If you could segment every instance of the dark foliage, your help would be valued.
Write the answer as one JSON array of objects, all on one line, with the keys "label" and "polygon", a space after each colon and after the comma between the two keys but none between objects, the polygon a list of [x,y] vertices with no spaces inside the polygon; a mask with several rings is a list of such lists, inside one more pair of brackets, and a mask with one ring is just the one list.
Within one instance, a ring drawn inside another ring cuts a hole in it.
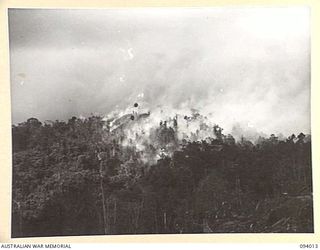
[{"label": "dark foliage", "polygon": [[[103,138],[103,120],[99,117],[93,117],[83,120],[74,117],[67,122],[56,121],[49,124],[43,124],[33,117],[26,122],[13,127],[13,181],[12,204],[12,237],[67,235],[172,233],[249,232],[313,232],[312,180],[311,175],[311,144],[310,137],[303,134],[293,135],[283,141],[272,135],[268,138],[261,138],[256,145],[244,139],[236,143],[232,136],[223,136],[222,129],[217,126],[213,128],[217,137],[210,142],[204,141],[186,142],[170,156],[164,156],[150,167],[137,159],[134,153],[126,159],[110,152],[115,149]],[[174,137],[173,130],[168,129],[168,138]]]}]

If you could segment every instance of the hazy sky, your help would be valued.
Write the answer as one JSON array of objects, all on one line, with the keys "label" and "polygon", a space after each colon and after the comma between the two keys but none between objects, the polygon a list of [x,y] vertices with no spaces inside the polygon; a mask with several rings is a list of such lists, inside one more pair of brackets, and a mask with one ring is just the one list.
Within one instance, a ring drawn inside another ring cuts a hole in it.
[{"label": "hazy sky", "polygon": [[88,116],[92,113],[105,114],[115,109],[117,104],[120,109],[130,105],[143,96],[143,101],[151,110],[159,105],[177,109],[198,108],[203,114],[210,114],[223,127],[230,128],[236,123],[267,133],[296,133],[301,131],[310,132],[310,49],[309,8],[230,8],[158,9],[61,10],[37,10],[13,9],[9,10],[11,74],[12,114],[13,123],[21,122],[31,117],[35,117],[41,120],[67,119],[74,115]]}]

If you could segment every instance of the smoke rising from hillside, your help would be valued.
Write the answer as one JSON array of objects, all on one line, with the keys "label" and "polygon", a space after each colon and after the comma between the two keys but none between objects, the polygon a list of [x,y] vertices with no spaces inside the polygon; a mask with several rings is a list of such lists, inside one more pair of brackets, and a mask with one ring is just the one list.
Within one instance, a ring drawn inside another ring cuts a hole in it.
[{"label": "smoke rising from hillside", "polygon": [[72,10],[25,10],[13,9],[9,11],[12,109],[13,123],[23,122],[30,117],[36,117],[42,120],[68,119],[72,116],[99,114],[104,116],[117,109],[124,109],[136,102],[152,112],[159,109],[181,113],[190,112],[190,108],[199,109],[201,114],[208,117],[225,129],[227,133],[239,131],[238,126],[248,134],[257,132],[290,134],[300,132],[310,133],[310,51],[309,10],[305,8],[222,8],[200,9]]}]

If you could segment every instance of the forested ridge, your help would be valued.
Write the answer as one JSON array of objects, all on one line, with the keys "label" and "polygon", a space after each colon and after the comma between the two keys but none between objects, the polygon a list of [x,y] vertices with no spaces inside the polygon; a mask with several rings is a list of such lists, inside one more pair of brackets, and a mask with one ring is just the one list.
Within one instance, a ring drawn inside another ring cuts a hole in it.
[{"label": "forested ridge", "polygon": [[312,176],[311,165],[311,137],[302,133],[281,140],[273,134],[267,138],[260,137],[258,141],[254,143],[243,137],[237,141],[230,135],[224,135],[221,128],[217,126],[205,128],[212,131],[212,137],[205,140],[188,140],[176,141],[175,136],[175,128],[161,122],[155,133],[156,137],[151,140],[159,140],[165,146],[171,144],[172,151],[169,155],[165,151],[158,153],[151,145],[149,150],[159,155],[153,163],[143,160],[141,154],[130,147],[123,146],[111,136],[105,121],[102,117],[94,116],[84,119],[73,117],[66,122],[62,121],[43,123],[34,118],[12,127],[13,153],[12,220],[12,237],[68,235],[134,234],[189,233],[268,232],[313,232]]}]

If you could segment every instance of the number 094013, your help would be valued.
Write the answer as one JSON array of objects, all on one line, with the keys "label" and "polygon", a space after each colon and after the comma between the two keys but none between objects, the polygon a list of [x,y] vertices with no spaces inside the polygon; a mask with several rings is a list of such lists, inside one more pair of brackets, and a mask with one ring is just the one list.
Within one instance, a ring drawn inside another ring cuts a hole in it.
[{"label": "number 094013", "polygon": [[318,248],[318,244],[300,244],[300,248],[303,249],[309,249],[313,248],[314,249]]}]

